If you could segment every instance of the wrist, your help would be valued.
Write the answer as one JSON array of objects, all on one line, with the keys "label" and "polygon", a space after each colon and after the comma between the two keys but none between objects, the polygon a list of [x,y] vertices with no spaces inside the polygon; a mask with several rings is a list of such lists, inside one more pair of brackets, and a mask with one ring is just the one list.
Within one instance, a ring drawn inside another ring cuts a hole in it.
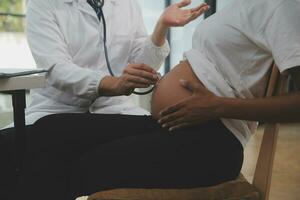
[{"label": "wrist", "polygon": [[164,45],[166,40],[166,36],[169,29],[169,27],[165,25],[162,21],[163,20],[159,20],[156,25],[154,33],[152,35],[152,41],[156,46],[160,47]]},{"label": "wrist", "polygon": [[225,114],[226,112],[226,107],[230,106],[229,105],[228,102],[228,98],[224,97],[220,97],[216,96],[213,102],[214,105],[214,109],[213,114],[215,119],[218,119],[223,118],[227,115]]},{"label": "wrist", "polygon": [[105,76],[100,82],[98,89],[99,96],[113,96],[117,95],[115,93],[115,89],[116,91],[115,87],[117,80],[117,78],[112,76]]},{"label": "wrist", "polygon": [[158,20],[156,27],[157,25],[157,29],[161,30],[162,33],[166,34],[168,31],[170,27],[171,26],[169,26],[165,23],[164,22],[161,17],[159,20],[159,22]]}]

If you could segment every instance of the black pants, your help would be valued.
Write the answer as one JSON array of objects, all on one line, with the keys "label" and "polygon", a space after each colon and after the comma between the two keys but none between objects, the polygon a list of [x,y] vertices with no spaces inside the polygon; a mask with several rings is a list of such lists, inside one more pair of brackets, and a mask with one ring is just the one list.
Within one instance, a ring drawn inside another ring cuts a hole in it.
[{"label": "black pants", "polygon": [[40,199],[59,200],[74,199],[79,196],[90,194],[98,191],[122,187],[145,188],[182,188],[213,185],[236,178],[240,171],[243,160],[243,149],[239,141],[219,121],[206,123],[192,128],[176,131],[171,134],[167,131],[160,128],[157,122],[146,116],[102,115],[80,114],[64,114],[49,116],[38,121],[34,126],[30,135],[25,166],[18,188],[19,199]]}]

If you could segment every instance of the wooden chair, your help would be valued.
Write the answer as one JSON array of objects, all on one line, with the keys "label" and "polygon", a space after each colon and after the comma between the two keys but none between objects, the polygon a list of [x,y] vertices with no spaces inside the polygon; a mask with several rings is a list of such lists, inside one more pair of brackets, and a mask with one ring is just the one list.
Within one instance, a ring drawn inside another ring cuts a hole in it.
[{"label": "wooden chair", "polygon": [[[279,127],[279,122],[274,124],[266,124],[263,138],[257,163],[254,176],[253,182],[253,186],[257,188],[261,195],[261,200],[268,200],[269,198],[271,182],[272,177],[273,165],[276,149],[278,135]],[[268,97],[278,94],[279,95],[283,95],[287,90],[288,75],[281,75],[280,74],[276,65],[274,65],[272,70],[266,95]]]},{"label": "wooden chair", "polygon": [[[203,188],[185,189],[117,189],[99,192],[88,197],[88,200],[222,200],[268,200],[269,198],[270,188],[272,175],[273,163],[275,155],[279,126],[279,124],[266,124],[263,137],[254,177],[253,183],[251,185],[242,175],[236,180],[224,183],[216,186]],[[276,66],[273,65],[267,90],[266,96],[271,96],[275,94],[282,94],[286,89],[287,76],[281,76]]]}]

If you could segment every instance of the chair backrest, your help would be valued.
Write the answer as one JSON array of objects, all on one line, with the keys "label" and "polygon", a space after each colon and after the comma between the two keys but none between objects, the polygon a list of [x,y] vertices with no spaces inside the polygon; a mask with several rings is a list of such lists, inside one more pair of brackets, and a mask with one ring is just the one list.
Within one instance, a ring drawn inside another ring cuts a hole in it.
[{"label": "chair backrest", "polygon": [[[266,124],[265,127],[262,143],[260,149],[259,155],[256,167],[253,181],[253,185],[259,190],[262,196],[262,200],[268,200],[270,191],[271,181],[272,177],[273,165],[276,149],[278,135],[279,127],[279,123],[273,123],[271,124]],[[277,94],[281,94],[285,93],[287,86],[287,82],[288,76],[284,75],[280,75],[277,67],[274,63],[271,73],[267,90],[266,97],[269,97]]]}]

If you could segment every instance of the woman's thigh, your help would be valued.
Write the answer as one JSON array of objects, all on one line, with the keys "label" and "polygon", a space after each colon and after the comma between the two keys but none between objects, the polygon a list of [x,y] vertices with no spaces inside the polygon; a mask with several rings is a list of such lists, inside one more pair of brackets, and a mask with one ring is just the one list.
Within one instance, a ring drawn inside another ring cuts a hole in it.
[{"label": "woman's thigh", "polygon": [[[53,115],[43,118],[35,123],[33,127],[33,132],[30,136],[24,169],[24,172],[21,177],[19,187],[19,193],[29,197],[37,192],[46,193],[52,192],[53,198],[60,198],[65,199],[64,195],[69,182],[69,175],[72,165],[77,165],[74,161],[91,149],[101,146],[101,145],[118,139],[140,134],[147,134],[160,127],[150,116],[107,115],[81,114],[60,114],[58,115]],[[51,194],[48,198],[51,199]]]},{"label": "woman's thigh", "polygon": [[102,190],[121,187],[146,187],[173,188],[203,186],[213,185],[236,178],[240,171],[243,160],[243,148],[237,139],[219,122],[211,122],[204,125],[188,129],[176,131],[171,134],[167,131],[163,130],[149,134],[132,136],[108,143],[85,154],[74,166],[74,170],[71,178],[72,182],[71,193],[74,192],[72,197],[90,194]]},{"label": "woman's thigh", "polygon": [[90,149],[98,147],[105,143],[125,137],[127,137],[138,134],[147,134],[160,127],[157,123],[149,117],[145,116],[111,115],[81,114],[58,114],[42,118],[33,125],[31,133],[28,139],[27,149],[25,158],[24,169],[24,173],[25,181],[31,177],[37,177],[42,176],[46,173],[53,174],[55,176],[61,177],[68,173],[70,166],[72,162]]},{"label": "woman's thigh", "polygon": [[88,148],[120,138],[152,131],[155,129],[159,128],[158,124],[149,116],[114,115],[94,114],[58,114],[45,117],[37,121],[34,125],[33,133],[30,138],[29,145],[32,151],[45,151],[50,148],[53,152],[55,149],[64,150],[69,150],[73,151],[77,149],[81,149]]}]

